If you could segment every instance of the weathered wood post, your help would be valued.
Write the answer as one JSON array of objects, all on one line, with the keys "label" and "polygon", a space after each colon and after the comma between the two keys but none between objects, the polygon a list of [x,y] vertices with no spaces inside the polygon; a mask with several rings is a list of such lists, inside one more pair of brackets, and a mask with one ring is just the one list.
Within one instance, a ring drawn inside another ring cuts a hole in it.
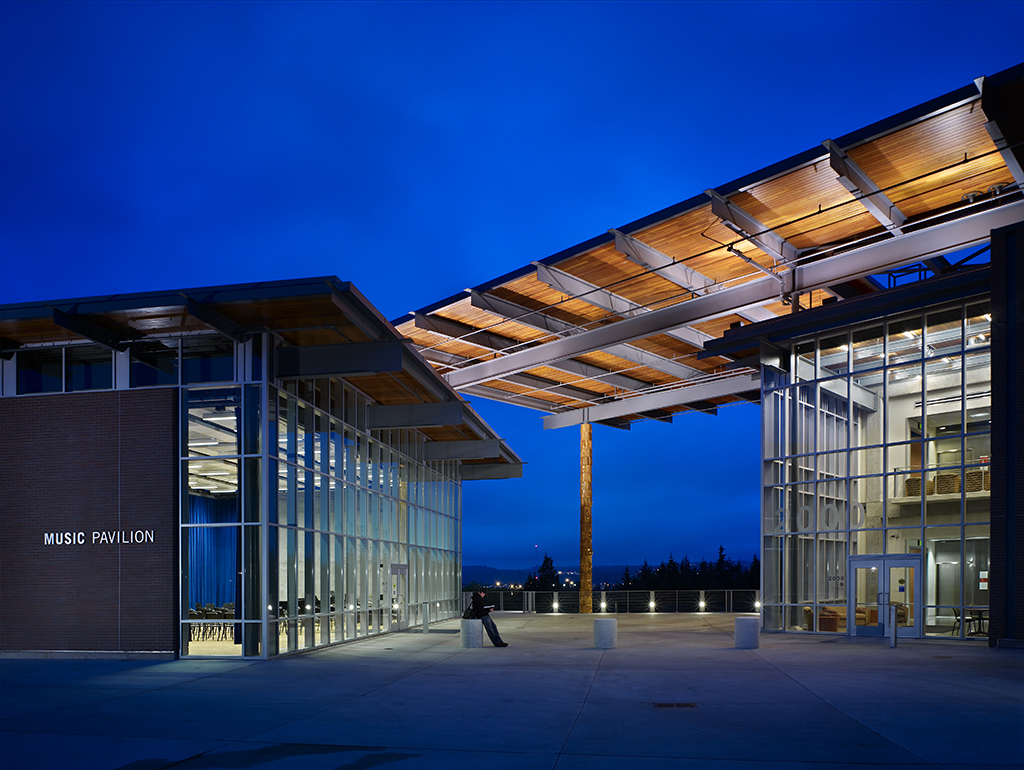
[{"label": "weathered wood post", "polygon": [[581,476],[580,549],[580,558],[579,613],[592,613],[592,424],[584,421],[581,425],[581,457],[580,462]]}]

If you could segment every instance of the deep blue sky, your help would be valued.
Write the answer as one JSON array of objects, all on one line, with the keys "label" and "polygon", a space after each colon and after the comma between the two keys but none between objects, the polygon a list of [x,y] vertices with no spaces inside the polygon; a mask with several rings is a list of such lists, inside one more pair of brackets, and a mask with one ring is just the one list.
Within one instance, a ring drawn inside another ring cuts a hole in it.
[{"label": "deep blue sky", "polygon": [[[876,120],[1023,61],[1024,4],[1011,2],[574,3],[158,3],[1,2],[0,7],[0,303],[325,275],[351,280],[391,319]],[[715,418],[697,415],[623,431],[595,428],[595,562],[606,564],[714,556],[720,542],[731,556],[747,559],[758,549],[758,410],[734,406]],[[565,567],[578,559],[578,429],[542,432],[538,414],[477,400],[473,404],[529,463],[524,480],[465,485],[465,562],[505,567],[530,566],[536,546]]]}]

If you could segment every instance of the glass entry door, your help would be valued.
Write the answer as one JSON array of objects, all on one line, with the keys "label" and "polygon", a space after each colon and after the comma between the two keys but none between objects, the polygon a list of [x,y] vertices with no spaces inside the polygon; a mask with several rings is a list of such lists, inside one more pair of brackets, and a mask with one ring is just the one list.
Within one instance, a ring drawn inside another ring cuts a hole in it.
[{"label": "glass entry door", "polygon": [[391,567],[391,631],[399,631],[407,629],[409,624],[407,601],[407,592],[408,570],[407,565],[393,565]]},{"label": "glass entry door", "polygon": [[849,557],[848,563],[851,609],[855,622],[848,627],[850,634],[868,636],[890,636],[891,608],[896,608],[897,637],[917,637],[921,635],[920,587],[922,558],[911,556],[885,557],[877,556]]}]

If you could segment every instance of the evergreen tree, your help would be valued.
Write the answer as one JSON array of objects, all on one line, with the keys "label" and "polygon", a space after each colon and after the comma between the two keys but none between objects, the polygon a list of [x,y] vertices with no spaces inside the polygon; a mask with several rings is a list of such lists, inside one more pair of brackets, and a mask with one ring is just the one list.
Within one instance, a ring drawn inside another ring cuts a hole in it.
[{"label": "evergreen tree", "polygon": [[654,580],[655,576],[654,571],[645,559],[643,563],[638,571],[634,580],[634,588],[638,588],[644,590],[650,590],[654,589]]},{"label": "evergreen tree", "polygon": [[629,590],[632,586],[632,578],[628,564],[624,569],[624,570],[615,588],[619,590]]},{"label": "evergreen tree", "polygon": [[559,589],[559,577],[550,556],[545,553],[542,563],[536,575],[538,586],[535,590],[541,590],[546,591]]}]

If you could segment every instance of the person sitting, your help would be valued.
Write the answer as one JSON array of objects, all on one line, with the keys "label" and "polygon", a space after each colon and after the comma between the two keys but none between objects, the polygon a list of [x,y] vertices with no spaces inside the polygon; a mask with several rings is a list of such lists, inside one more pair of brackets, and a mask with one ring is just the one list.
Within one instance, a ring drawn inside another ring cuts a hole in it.
[{"label": "person sitting", "polygon": [[493,620],[489,614],[494,605],[485,605],[486,589],[481,588],[478,592],[474,593],[472,599],[473,617],[481,619],[483,627],[486,631],[488,636],[495,647],[507,647],[509,644],[503,641]]}]

